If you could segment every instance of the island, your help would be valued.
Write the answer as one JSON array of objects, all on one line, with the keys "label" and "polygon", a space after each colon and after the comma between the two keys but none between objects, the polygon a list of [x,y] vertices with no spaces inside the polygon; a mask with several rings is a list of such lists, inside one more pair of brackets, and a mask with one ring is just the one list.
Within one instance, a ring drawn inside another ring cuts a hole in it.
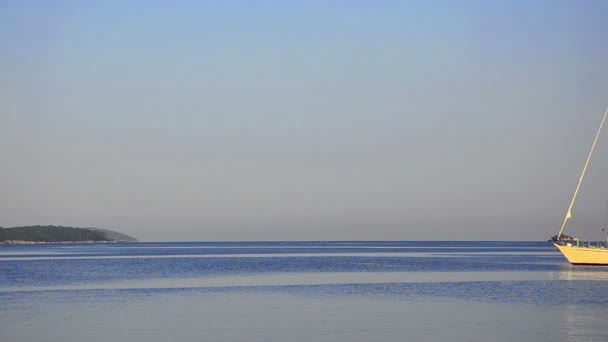
[{"label": "island", "polygon": [[48,225],[46,226],[37,225],[35,226],[28,226],[5,228],[0,227],[0,244],[24,244],[47,243],[97,243],[120,242],[136,242],[136,238],[110,230],[97,228],[85,228],[69,227]]}]

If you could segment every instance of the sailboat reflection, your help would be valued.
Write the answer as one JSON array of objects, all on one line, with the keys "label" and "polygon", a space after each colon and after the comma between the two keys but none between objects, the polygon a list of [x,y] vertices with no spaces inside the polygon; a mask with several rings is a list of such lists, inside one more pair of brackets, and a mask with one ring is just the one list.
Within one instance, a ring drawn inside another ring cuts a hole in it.
[{"label": "sailboat reflection", "polygon": [[596,281],[608,281],[608,267],[600,270],[596,267],[591,266],[583,267],[573,267],[569,265],[567,266],[561,266],[559,271],[555,272],[551,272],[551,276],[550,276],[552,280],[569,280],[573,281],[577,280]]}]

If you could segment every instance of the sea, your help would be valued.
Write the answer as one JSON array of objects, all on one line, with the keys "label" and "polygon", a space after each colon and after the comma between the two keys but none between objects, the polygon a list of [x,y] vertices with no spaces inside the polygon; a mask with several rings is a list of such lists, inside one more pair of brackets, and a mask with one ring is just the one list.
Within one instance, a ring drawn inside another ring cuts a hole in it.
[{"label": "sea", "polygon": [[0,245],[0,342],[184,341],[388,341],[608,341],[608,267],[571,266],[548,242],[382,241],[314,241],[310,242],[203,242]]}]

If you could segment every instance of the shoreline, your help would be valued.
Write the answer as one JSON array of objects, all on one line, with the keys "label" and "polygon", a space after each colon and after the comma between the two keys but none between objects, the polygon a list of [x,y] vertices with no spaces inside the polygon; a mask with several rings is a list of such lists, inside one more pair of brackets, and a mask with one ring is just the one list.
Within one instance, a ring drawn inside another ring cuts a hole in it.
[{"label": "shoreline", "polygon": [[23,245],[46,244],[97,244],[118,243],[125,241],[115,241],[117,240],[109,241],[102,240],[96,241],[91,240],[83,241],[39,241],[17,240],[8,240],[4,241],[0,241],[0,245]]}]

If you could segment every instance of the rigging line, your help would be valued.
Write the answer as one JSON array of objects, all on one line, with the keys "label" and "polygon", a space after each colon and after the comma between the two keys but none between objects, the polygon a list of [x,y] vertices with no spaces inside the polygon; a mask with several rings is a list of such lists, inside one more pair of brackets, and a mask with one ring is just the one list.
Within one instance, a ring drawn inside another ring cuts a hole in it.
[{"label": "rigging line", "polygon": [[585,175],[592,155],[596,146],[597,142],[607,116],[608,116],[608,107],[605,112],[599,128],[596,135],[594,140],[590,151],[585,164],[580,178],[569,207],[562,225],[557,236],[557,240],[561,237],[562,233],[565,228],[567,224],[568,220],[572,218],[572,209],[574,205],[576,198]]},{"label": "rigging line", "polygon": [[608,229],[608,202],[606,208],[605,212],[604,223],[602,229],[603,232],[607,227]]}]

